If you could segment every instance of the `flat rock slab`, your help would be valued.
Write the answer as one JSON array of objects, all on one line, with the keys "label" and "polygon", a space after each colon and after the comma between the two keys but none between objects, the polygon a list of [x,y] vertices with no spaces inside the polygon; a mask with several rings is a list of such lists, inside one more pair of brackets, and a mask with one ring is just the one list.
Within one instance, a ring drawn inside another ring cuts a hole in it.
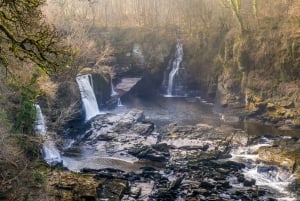
[{"label": "flat rock slab", "polygon": [[142,78],[122,78],[120,83],[119,83],[115,86],[115,90],[120,94],[123,94],[131,90]]}]

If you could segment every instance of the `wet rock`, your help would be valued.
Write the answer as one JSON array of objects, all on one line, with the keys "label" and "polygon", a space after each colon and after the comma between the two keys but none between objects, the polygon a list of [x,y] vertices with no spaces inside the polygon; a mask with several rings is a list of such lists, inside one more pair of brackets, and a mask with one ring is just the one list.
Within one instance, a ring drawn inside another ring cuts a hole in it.
[{"label": "wet rock", "polygon": [[262,173],[276,171],[278,171],[278,168],[275,166],[258,166],[257,168],[257,172]]},{"label": "wet rock", "polygon": [[211,189],[215,188],[215,185],[212,183],[211,182],[203,181],[202,183],[201,181],[200,187],[204,188],[205,189],[211,190]]},{"label": "wet rock", "polygon": [[222,181],[218,181],[218,185],[223,188],[226,189],[231,188],[231,186],[229,182],[225,180],[220,180]]},{"label": "wet rock", "polygon": [[173,181],[171,182],[170,187],[171,190],[175,190],[179,188],[184,178],[185,177],[181,177],[177,178]]},{"label": "wet rock", "polygon": [[157,193],[155,197],[158,200],[162,200],[160,201],[164,200],[166,201],[169,200],[175,200],[175,195],[167,188],[161,188],[157,190]]},{"label": "wet rock", "polygon": [[245,179],[243,182],[243,185],[246,187],[250,187],[255,185],[256,181],[253,179],[249,180]]},{"label": "wet rock", "polygon": [[127,113],[123,116],[123,119],[130,119],[134,122],[141,122],[145,120],[144,112],[141,110],[137,109],[133,109]]},{"label": "wet rock", "polygon": [[161,183],[162,175],[158,172],[160,171],[154,170],[156,169],[152,170],[148,169],[143,169],[142,173],[141,175],[145,178],[149,178],[154,180],[158,180],[156,181],[160,180]]},{"label": "wet rock", "polygon": [[66,156],[76,156],[74,157],[79,156],[81,155],[81,148],[79,147],[74,146],[76,147],[72,147],[64,150],[63,155]]},{"label": "wet rock", "polygon": [[165,143],[161,143],[159,144],[155,144],[151,146],[154,150],[165,153],[168,153],[169,151],[169,146]]},{"label": "wet rock", "polygon": [[[115,135],[117,134],[113,134],[114,132],[119,133],[125,132],[132,128],[136,123],[144,121],[145,118],[142,110],[134,109],[133,109],[128,112],[120,114],[111,114],[99,115],[93,118],[89,123],[86,129],[88,131],[85,135],[85,138],[89,139],[108,140],[112,139],[117,136]],[[152,124],[148,124],[145,130],[145,124],[144,127],[140,126],[140,129],[138,126],[136,127],[137,131],[141,130],[141,132],[145,132],[149,130]]]},{"label": "wet rock", "polygon": [[116,137],[116,135],[108,134],[101,134],[97,136],[97,140],[104,141],[110,141]]},{"label": "wet rock", "polygon": [[130,190],[129,195],[134,198],[138,198],[141,194],[142,189],[139,187],[131,187]]},{"label": "wet rock", "polygon": [[199,148],[201,151],[207,151],[209,149],[209,145],[207,144],[204,145]]},{"label": "wet rock", "polygon": [[113,180],[109,179],[110,180],[106,180],[98,186],[97,191],[97,193],[98,197],[104,200],[117,201],[121,200],[125,192],[128,187],[128,182],[124,180],[116,179]]},{"label": "wet rock", "polygon": [[241,169],[246,167],[245,164],[233,161],[214,161],[215,164],[222,168],[229,170],[236,171],[241,170]]},{"label": "wet rock", "polygon": [[160,152],[154,149],[150,146],[144,145],[145,146],[135,147],[131,148],[128,152],[129,153],[136,157],[140,159],[146,159],[152,161],[163,162],[167,161],[169,154],[164,152]]},{"label": "wet rock", "polygon": [[206,149],[206,146],[204,149],[203,146],[184,146],[180,147],[180,149],[191,150],[207,150],[209,146],[208,144]]},{"label": "wet rock", "polygon": [[124,174],[124,176],[126,179],[127,180],[131,182],[134,181],[140,180],[141,178],[139,175],[133,172],[129,172],[129,173]]},{"label": "wet rock", "polygon": [[154,129],[154,124],[152,123],[136,123],[138,124],[134,124],[132,128],[133,131],[141,135],[145,135],[146,136],[152,133]]},{"label": "wet rock", "polygon": [[[262,192],[258,193],[259,188],[255,187],[256,180],[246,179],[243,173],[242,169],[246,167],[243,163],[228,160],[232,148],[236,148],[242,145],[246,146],[249,142],[255,144],[263,143],[260,138],[255,141],[244,132],[238,129],[234,129],[229,126],[225,129],[202,124],[190,126],[179,126],[175,124],[171,124],[162,128],[154,135],[153,131],[154,125],[151,123],[143,121],[143,114],[139,112],[134,112],[126,117],[112,114],[105,115],[97,120],[93,125],[92,135],[88,136],[89,142],[86,144],[93,148],[107,153],[109,157],[130,157],[134,158],[134,165],[145,166],[133,172],[126,173],[115,169],[87,170],[84,171],[97,175],[93,178],[102,182],[97,191],[98,195],[101,199],[113,200],[117,200],[126,194],[123,200],[174,200],[178,199],[187,200],[260,200],[259,196],[271,197]],[[262,167],[257,170],[263,172],[268,172],[274,169],[266,167]],[[284,142],[278,142],[273,148],[283,148]],[[161,169],[153,165],[158,163],[166,165]],[[159,135],[160,140],[151,140]],[[238,188],[235,186],[243,184],[245,187]],[[128,181],[130,182],[130,187],[126,186]],[[143,160],[136,161],[137,158]]]}]

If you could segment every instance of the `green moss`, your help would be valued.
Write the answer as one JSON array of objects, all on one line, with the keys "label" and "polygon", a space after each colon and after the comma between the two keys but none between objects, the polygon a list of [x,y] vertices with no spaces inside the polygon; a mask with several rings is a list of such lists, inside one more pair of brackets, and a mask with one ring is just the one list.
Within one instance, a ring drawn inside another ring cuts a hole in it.
[{"label": "green moss", "polygon": [[33,180],[34,184],[39,185],[41,185],[45,183],[46,181],[46,175],[42,172],[36,170],[36,171],[33,172]]}]

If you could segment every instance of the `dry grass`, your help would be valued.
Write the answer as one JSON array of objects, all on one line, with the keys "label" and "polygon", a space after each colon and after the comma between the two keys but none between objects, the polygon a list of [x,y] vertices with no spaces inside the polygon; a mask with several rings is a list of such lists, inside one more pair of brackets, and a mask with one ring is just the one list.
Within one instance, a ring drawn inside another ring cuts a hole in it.
[{"label": "dry grass", "polygon": [[11,201],[21,201],[25,200],[30,201],[41,200],[45,201],[49,200],[49,195],[47,194],[46,183],[46,177],[41,173],[40,168],[44,167],[44,163],[39,162],[38,158],[34,157],[34,159],[30,160],[27,155],[28,153],[26,148],[32,151],[32,146],[37,147],[38,144],[41,143],[41,139],[34,137],[30,137],[14,133],[10,133],[6,125],[3,125],[3,119],[0,123],[0,187],[0,200]]}]

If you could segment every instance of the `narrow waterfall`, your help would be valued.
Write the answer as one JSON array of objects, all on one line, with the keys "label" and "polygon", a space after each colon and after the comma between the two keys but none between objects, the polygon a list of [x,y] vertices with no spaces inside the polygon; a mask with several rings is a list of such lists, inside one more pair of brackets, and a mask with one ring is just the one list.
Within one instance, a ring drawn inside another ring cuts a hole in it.
[{"label": "narrow waterfall", "polygon": [[40,107],[38,104],[34,104],[36,110],[36,114],[35,129],[35,133],[39,135],[45,136],[46,134],[46,127],[45,120]]},{"label": "narrow waterfall", "polygon": [[164,78],[163,87],[165,92],[165,96],[168,97],[179,96],[183,96],[185,95],[185,91],[183,89],[183,75],[181,75],[181,71],[184,68],[180,69],[183,58],[183,44],[178,41],[176,45],[175,51],[169,62]]},{"label": "narrow waterfall", "polygon": [[36,112],[35,131],[36,134],[39,135],[43,136],[45,138],[44,141],[42,149],[42,154],[44,158],[44,159],[48,164],[52,166],[61,163],[62,161],[60,154],[53,140],[51,140],[51,137],[46,135],[47,133],[45,120],[40,107],[38,104],[35,104]]},{"label": "narrow waterfall", "polygon": [[119,97],[117,102],[117,106],[120,107],[124,106],[121,101],[121,98]]},{"label": "narrow waterfall", "polygon": [[76,80],[78,84],[82,100],[85,112],[85,117],[86,121],[87,121],[93,117],[100,113],[95,95],[93,88],[93,83],[92,76],[89,74],[85,75],[80,75],[76,77]]},{"label": "narrow waterfall", "polygon": [[112,75],[111,78],[111,82],[110,80],[111,86],[111,97],[118,95],[118,94],[114,89],[114,88],[112,80]]},{"label": "narrow waterfall", "polygon": [[172,64],[172,69],[169,75],[168,86],[167,91],[167,95],[173,95],[172,93],[173,89],[174,77],[178,72],[180,65],[182,61],[183,55],[183,48],[181,43],[177,43],[176,45],[175,58]]}]

